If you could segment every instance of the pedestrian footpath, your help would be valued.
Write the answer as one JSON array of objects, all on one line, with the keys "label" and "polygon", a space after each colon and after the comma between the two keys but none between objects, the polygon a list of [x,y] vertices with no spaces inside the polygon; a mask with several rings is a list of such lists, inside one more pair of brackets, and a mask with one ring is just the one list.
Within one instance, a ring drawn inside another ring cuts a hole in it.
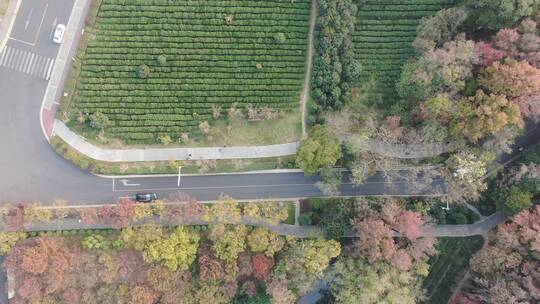
[{"label": "pedestrian footpath", "polygon": [[55,62],[54,58],[50,58],[36,54],[35,53],[23,50],[10,46],[6,46],[0,54],[0,67],[4,67],[12,70],[45,79],[50,75]]}]

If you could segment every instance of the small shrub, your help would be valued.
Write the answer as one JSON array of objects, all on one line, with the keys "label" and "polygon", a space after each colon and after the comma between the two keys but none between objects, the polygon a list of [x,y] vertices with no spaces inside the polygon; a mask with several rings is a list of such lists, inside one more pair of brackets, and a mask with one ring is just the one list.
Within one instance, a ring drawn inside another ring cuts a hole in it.
[{"label": "small shrub", "polygon": [[150,73],[150,69],[147,65],[143,64],[142,64],[137,67],[136,72],[137,78],[144,79],[148,78],[148,77]]}]

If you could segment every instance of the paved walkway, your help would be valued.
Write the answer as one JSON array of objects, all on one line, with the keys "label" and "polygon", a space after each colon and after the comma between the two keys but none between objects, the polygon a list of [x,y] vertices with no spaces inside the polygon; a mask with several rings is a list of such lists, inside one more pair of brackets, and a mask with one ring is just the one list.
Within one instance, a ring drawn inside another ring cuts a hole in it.
[{"label": "paved walkway", "polygon": [[4,15],[1,19],[0,26],[0,51],[2,51],[9,38],[20,4],[21,0],[10,0],[9,4]]},{"label": "paved walkway", "polygon": [[107,149],[98,147],[90,143],[80,136],[69,129],[65,124],[58,120],[54,120],[54,134],[58,136],[71,146],[81,153],[96,160],[112,162],[154,161],[182,160],[191,159],[197,160],[212,159],[245,159],[286,156],[295,154],[299,146],[299,142],[262,146],[213,147],[191,148],[160,148],[138,149]]},{"label": "paved walkway", "polygon": [[76,53],[84,26],[86,17],[91,0],[75,0],[75,2],[67,24],[62,43],[58,52],[55,65],[51,73],[50,78],[41,107],[40,120],[43,132],[48,141],[52,135],[54,121],[53,119],[57,109],[59,100],[62,94],[65,81],[69,73],[71,58]]}]

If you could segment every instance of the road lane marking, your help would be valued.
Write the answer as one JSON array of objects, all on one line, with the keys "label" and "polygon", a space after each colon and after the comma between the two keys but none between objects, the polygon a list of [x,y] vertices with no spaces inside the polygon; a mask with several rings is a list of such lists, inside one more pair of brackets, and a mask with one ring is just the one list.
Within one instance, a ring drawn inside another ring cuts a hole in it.
[{"label": "road lane marking", "polygon": [[30,12],[25,22],[25,29],[26,31],[30,23],[30,20],[34,10],[34,8],[31,8]]},{"label": "road lane marking", "polygon": [[34,41],[33,42],[35,46],[35,42],[36,43],[39,36],[40,31],[44,21],[48,8],[48,4],[49,5],[47,2],[42,18],[42,19],[38,28]]},{"label": "road lane marking", "polygon": [[119,180],[123,185],[124,186],[140,186],[140,184],[134,183],[129,183],[129,180],[127,179],[121,179]]}]

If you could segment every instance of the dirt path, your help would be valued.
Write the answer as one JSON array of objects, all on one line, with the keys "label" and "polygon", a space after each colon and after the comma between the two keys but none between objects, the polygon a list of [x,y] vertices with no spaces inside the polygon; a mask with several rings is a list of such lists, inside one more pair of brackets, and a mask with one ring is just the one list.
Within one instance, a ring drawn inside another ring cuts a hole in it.
[{"label": "dirt path", "polygon": [[307,66],[306,74],[303,86],[303,89],[300,100],[301,109],[302,129],[302,138],[305,138],[307,136],[306,125],[306,106],[307,100],[309,93],[311,76],[312,68],[313,55],[314,41],[314,33],[316,21],[317,13],[317,4],[316,0],[312,0],[310,24],[309,36],[308,41]]}]

